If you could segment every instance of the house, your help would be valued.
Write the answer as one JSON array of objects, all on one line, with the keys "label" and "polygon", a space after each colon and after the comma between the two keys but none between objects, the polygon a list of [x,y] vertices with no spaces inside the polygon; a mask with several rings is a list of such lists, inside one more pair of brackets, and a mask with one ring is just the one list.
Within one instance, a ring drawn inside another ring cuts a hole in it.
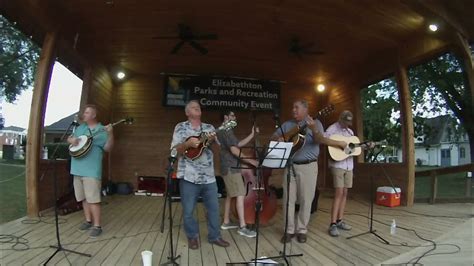
[{"label": "house", "polygon": [[440,166],[453,166],[471,163],[470,152],[470,148],[468,136],[465,132],[457,133],[455,129],[455,122],[449,115],[445,115],[432,118],[426,119],[423,127],[424,135],[415,137],[415,157],[417,165]]},{"label": "house", "polygon": [[24,152],[21,147],[26,141],[26,136],[27,132],[25,128],[18,127],[14,126],[5,127],[0,130],[0,150],[2,153],[2,158],[7,159],[18,159],[23,158]]},{"label": "house", "polygon": [[76,115],[78,115],[78,113],[77,112],[63,118],[52,124],[44,128],[44,143],[54,143],[61,142],[61,138],[74,120]]},{"label": "house", "polygon": [[1,145],[0,149],[3,149],[3,145],[5,145],[20,146],[26,139],[26,135],[27,133],[25,128],[18,127],[14,126],[8,126],[0,130],[0,141]]}]

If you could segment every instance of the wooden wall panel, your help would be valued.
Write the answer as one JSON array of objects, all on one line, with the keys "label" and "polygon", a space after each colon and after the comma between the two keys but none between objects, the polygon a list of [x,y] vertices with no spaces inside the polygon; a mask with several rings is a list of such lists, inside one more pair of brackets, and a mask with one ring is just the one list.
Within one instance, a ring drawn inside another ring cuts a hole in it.
[{"label": "wooden wall panel", "polygon": [[97,66],[92,69],[91,79],[89,83],[90,87],[88,91],[87,99],[86,104],[95,104],[98,109],[98,119],[104,124],[109,123],[111,118],[112,110],[112,102],[114,85],[112,80],[108,71],[105,67],[101,66]]},{"label": "wooden wall panel", "polygon": [[[116,145],[112,153],[111,179],[117,181],[131,182],[136,186],[136,177],[141,175],[160,176],[165,176],[170,145],[174,128],[177,123],[187,119],[183,108],[167,107],[162,106],[163,88],[163,77],[159,75],[155,76],[136,76],[116,87],[116,94],[113,112],[113,116],[116,120],[126,116],[134,117],[136,122],[132,125],[122,125],[115,128]],[[281,118],[282,122],[291,118],[292,102],[297,99],[304,98],[310,102],[312,112],[316,112],[316,103],[314,89],[301,87],[288,82],[282,85]],[[272,112],[258,112],[255,117],[261,132],[259,138],[261,144],[267,144],[275,129],[275,125]],[[234,132],[240,140],[251,132],[252,120],[251,112],[237,111],[238,125]],[[210,123],[216,127],[221,124],[220,119],[220,111],[203,108],[203,122]],[[283,171],[274,171],[274,175],[270,178],[270,183],[281,187],[281,175]],[[214,150],[216,176],[220,174],[219,150]]]}]

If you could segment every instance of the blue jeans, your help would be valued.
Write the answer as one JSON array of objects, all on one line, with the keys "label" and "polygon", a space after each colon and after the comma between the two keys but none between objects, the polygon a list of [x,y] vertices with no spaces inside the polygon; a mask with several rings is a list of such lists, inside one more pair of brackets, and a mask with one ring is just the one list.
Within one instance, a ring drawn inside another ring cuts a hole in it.
[{"label": "blue jeans", "polygon": [[201,196],[207,212],[208,240],[213,241],[221,238],[220,232],[219,213],[219,208],[216,182],[208,184],[195,184],[181,179],[179,184],[180,188],[181,201],[183,210],[184,229],[188,239],[194,239],[199,237],[199,231],[198,224],[193,215],[196,204],[199,196]]}]

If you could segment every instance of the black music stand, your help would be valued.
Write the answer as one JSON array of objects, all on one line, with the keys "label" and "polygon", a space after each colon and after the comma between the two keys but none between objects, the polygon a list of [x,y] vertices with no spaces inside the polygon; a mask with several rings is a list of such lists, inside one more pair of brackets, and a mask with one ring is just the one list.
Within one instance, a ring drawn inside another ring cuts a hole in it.
[{"label": "black music stand", "polygon": [[[292,158],[292,154],[291,154],[286,162],[287,174],[286,181],[287,187],[286,196],[287,194],[286,201],[285,222],[284,234],[285,238],[287,234],[288,224],[289,195],[290,187],[291,172],[293,171],[293,175],[294,173],[295,175],[293,162]],[[287,255],[286,253],[286,249],[287,241],[283,241],[283,251],[280,251],[280,256],[268,257],[268,259],[272,259],[283,258],[286,264],[289,265],[288,257],[297,257],[302,256],[304,255],[300,253],[298,254],[291,254]]]},{"label": "black music stand", "polygon": [[47,264],[59,251],[74,253],[83,256],[91,257],[91,255],[89,254],[79,252],[63,248],[61,242],[59,233],[58,210],[58,197],[57,186],[58,186],[56,166],[57,156],[57,152],[62,140],[63,140],[73,126],[76,126],[76,122],[72,122],[66,130],[61,137],[59,142],[56,145],[52,155],[52,160],[48,162],[46,169],[40,178],[41,181],[48,171],[52,161],[53,167],[54,190],[55,208],[54,206],[55,216],[55,225],[56,233],[57,245],[50,245],[50,247],[56,249],[54,253],[49,257],[43,265],[47,265]]},{"label": "black music stand", "polygon": [[[369,226],[369,230],[365,232],[351,236],[350,236],[345,239],[350,239],[364,235],[369,234],[373,234],[383,242],[388,245],[390,244],[388,241],[378,234],[377,235],[376,230],[373,229],[373,218],[374,200],[375,196],[373,182],[374,177],[371,174],[370,183],[370,191],[371,189],[370,197],[370,211]],[[378,163],[377,156],[379,154],[382,152],[383,148],[381,150],[372,157],[372,163]]]},{"label": "black music stand", "polygon": [[175,256],[173,242],[173,234],[172,230],[173,226],[172,205],[172,189],[173,185],[172,180],[172,174],[174,170],[173,165],[177,158],[177,152],[174,147],[170,154],[172,155],[168,158],[169,164],[167,170],[167,179],[164,204],[163,209],[161,225],[161,233],[165,232],[164,231],[164,223],[166,211],[166,205],[168,205],[169,232],[170,246],[170,255],[167,262],[160,264],[163,265],[180,265],[176,261],[181,255]]},{"label": "black music stand", "polygon": [[[245,147],[241,148],[241,152],[240,152],[237,166],[232,168],[239,169],[255,169],[246,166],[242,166],[242,160],[247,159],[256,159],[258,162],[258,166],[255,168],[256,172],[256,183],[257,187],[252,188],[257,191],[257,199],[255,203],[255,221],[256,239],[255,252],[254,259],[246,262],[226,263],[226,265],[243,264],[247,265],[248,264],[263,264],[258,260],[265,259],[283,258],[288,265],[287,257],[300,256],[304,254],[298,254],[286,255],[286,242],[285,244],[283,254],[281,251],[279,256],[269,257],[258,259],[259,233],[259,229],[260,223],[259,219],[260,215],[260,211],[262,206],[261,197],[261,192],[265,189],[261,187],[262,183],[262,174],[261,174],[263,167],[274,169],[278,169],[285,168],[285,164],[288,165],[290,150],[281,147],[277,147],[278,141],[277,144],[272,147],[269,147],[267,152],[265,147],[253,147],[247,149],[254,149],[256,152],[256,158],[252,157],[242,157],[241,154]],[[272,157],[271,155],[272,151],[281,151],[283,155],[282,157]],[[268,162],[273,161],[277,163],[272,167],[268,167],[263,165],[265,161]],[[287,230],[287,219],[288,215],[286,215],[285,230],[285,234]],[[288,207],[285,212],[288,214]]]}]

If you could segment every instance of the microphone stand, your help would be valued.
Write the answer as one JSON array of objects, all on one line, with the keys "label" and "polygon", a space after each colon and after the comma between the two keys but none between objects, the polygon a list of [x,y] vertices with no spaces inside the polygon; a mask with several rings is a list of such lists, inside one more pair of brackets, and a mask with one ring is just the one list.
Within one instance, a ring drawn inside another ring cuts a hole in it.
[{"label": "microphone stand", "polygon": [[[366,232],[347,237],[346,239],[349,239],[368,234],[372,234],[376,236],[378,238],[384,243],[388,245],[389,244],[390,244],[388,241],[378,234],[377,235],[376,230],[373,229],[373,220],[374,200],[375,196],[374,192],[373,179],[373,175],[371,175],[370,182],[370,211],[369,226],[369,230]],[[374,155],[372,159],[371,163],[378,163],[377,156],[382,152],[383,148],[383,146],[379,153],[373,153]]]},{"label": "microphone stand", "polygon": [[[285,207],[286,205],[285,214],[285,218],[284,237],[286,238],[287,235],[288,227],[289,201],[290,184],[291,174],[292,170],[294,175],[295,174],[292,156],[290,153],[290,156],[287,161],[286,164],[287,169],[286,186],[287,184],[286,193],[286,200]],[[285,238],[285,241],[283,241],[283,251],[280,251],[280,255],[278,256],[268,257],[268,259],[272,259],[283,258],[286,264],[286,265],[290,265],[289,260],[288,262],[288,257],[296,257],[303,256],[303,254],[302,253],[296,254],[291,254],[287,255],[286,253],[287,249],[287,242]],[[282,129],[279,117],[276,113],[274,117],[275,122],[275,126],[279,128],[282,135],[283,139],[286,139],[285,136],[283,129]]]},{"label": "microphone stand", "polygon": [[180,264],[176,261],[181,255],[175,256],[174,252],[173,239],[173,234],[172,230],[173,226],[172,205],[172,197],[171,193],[172,183],[172,179],[171,177],[174,170],[173,165],[177,158],[177,151],[174,147],[169,158],[168,157],[169,163],[167,170],[167,182],[165,195],[165,199],[163,207],[162,219],[161,224],[161,233],[165,232],[164,231],[164,223],[166,211],[166,205],[168,204],[169,231],[170,255],[167,262],[160,264],[163,265],[178,265]]},{"label": "microphone stand", "polygon": [[61,140],[56,146],[53,152],[52,156],[52,160],[49,161],[47,166],[45,170],[40,178],[41,181],[49,169],[51,162],[53,163],[53,169],[54,189],[55,209],[54,207],[55,217],[55,225],[56,233],[57,245],[50,245],[50,247],[56,249],[54,253],[49,257],[43,265],[47,265],[48,262],[60,251],[73,253],[82,256],[91,257],[91,255],[89,254],[79,252],[63,248],[61,243],[59,231],[58,212],[58,194],[57,190],[58,184],[56,166],[57,156],[57,152],[60,144],[72,127],[78,125],[76,121],[75,121],[69,125],[69,126],[63,134],[60,139]]}]

